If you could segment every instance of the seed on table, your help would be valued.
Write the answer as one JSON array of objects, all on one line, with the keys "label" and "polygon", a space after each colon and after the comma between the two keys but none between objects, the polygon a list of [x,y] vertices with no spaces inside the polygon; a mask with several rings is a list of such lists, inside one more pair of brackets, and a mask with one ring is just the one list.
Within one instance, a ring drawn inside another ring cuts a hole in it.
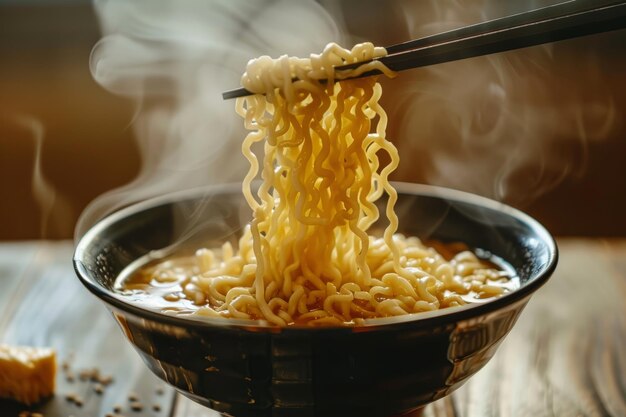
[{"label": "seed on table", "polygon": [[130,406],[132,410],[137,412],[143,410],[143,404],[137,401],[133,402],[131,402]]},{"label": "seed on table", "polygon": [[120,405],[115,405],[113,408],[113,412],[117,414],[121,413],[122,411],[122,406]]},{"label": "seed on table", "polygon": [[157,412],[161,411],[161,406],[158,404],[154,404],[152,408],[153,408],[153,410]]},{"label": "seed on table", "polygon": [[98,368],[93,368],[90,375],[90,380],[93,382],[98,382],[100,377],[100,372]]},{"label": "seed on table", "polygon": [[138,401],[139,399],[137,394],[133,392],[131,392],[130,394],[129,392],[128,399],[129,401],[134,402]]},{"label": "seed on table", "polygon": [[102,376],[100,377],[98,382],[101,384],[106,386],[111,384],[113,381],[113,377],[109,375],[105,376]]}]

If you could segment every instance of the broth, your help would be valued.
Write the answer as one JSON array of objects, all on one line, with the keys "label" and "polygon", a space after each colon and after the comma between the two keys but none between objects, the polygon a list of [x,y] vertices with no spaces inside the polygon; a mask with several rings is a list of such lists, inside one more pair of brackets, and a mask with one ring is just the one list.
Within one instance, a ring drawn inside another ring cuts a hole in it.
[{"label": "broth", "polygon": [[[183,316],[202,315],[202,309],[211,305],[204,296],[195,298],[184,288],[191,283],[194,277],[202,274],[195,255],[180,255],[156,259],[149,254],[130,265],[120,274],[115,283],[115,290],[142,307],[168,314]],[[448,261],[464,253],[473,253],[485,268],[495,271],[482,285],[500,289],[500,294],[487,293],[473,289],[463,294],[458,294],[466,304],[485,303],[520,287],[520,282],[512,266],[500,258],[480,249],[471,251],[464,243],[444,243],[431,240],[426,244]],[[307,321],[297,319],[289,325],[306,325]],[[359,320],[343,323],[349,325],[359,324]],[[259,316],[252,316],[251,320],[264,320]],[[320,302],[313,310],[323,308]],[[469,282],[471,278],[467,276],[464,281]]]}]

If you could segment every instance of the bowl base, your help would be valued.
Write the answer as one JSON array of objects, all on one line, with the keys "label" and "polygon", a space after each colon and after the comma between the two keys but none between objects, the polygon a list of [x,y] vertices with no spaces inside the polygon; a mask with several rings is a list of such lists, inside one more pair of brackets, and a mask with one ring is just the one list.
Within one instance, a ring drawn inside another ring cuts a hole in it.
[{"label": "bowl base", "polygon": [[408,411],[401,414],[397,414],[389,417],[421,417],[423,414],[425,407],[426,406],[422,406]]},{"label": "bowl base", "polygon": [[[396,414],[388,417],[422,417],[425,407],[423,406],[412,410],[405,412],[401,414]],[[233,417],[232,415],[223,413],[219,413],[220,417]]]}]

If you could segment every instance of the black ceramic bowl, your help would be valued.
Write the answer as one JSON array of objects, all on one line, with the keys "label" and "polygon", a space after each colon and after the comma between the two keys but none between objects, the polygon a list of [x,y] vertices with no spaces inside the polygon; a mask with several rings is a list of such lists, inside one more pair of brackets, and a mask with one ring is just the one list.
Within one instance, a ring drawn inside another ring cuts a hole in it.
[{"label": "black ceramic bowl", "polygon": [[112,289],[119,272],[138,259],[172,246],[179,250],[223,241],[234,236],[250,218],[239,186],[222,186],[180,193],[149,201],[119,211],[99,222],[79,241],[74,258],[75,271],[85,286],[104,302],[144,361],[154,373],[192,399],[218,411],[239,417],[264,416],[384,417],[409,412],[450,393],[486,364],[513,325],[532,294],[549,278],[557,263],[557,250],[554,240],[540,224],[521,212],[491,200],[447,189],[407,184],[394,184],[399,193],[398,212],[401,233],[444,242],[462,242],[502,258],[514,268],[521,281],[520,289],[489,302],[394,319],[380,319],[369,326],[337,328],[276,328],[254,322],[220,319],[197,320],[166,315],[131,303]]}]

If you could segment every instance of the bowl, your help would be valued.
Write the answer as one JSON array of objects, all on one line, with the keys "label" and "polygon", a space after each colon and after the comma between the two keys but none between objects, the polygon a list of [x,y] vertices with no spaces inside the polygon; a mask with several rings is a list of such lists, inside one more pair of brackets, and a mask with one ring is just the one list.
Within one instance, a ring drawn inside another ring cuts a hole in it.
[{"label": "bowl", "polygon": [[128,207],[105,218],[88,231],[78,243],[73,260],[76,273],[83,284],[105,304],[147,366],[159,377],[193,400],[219,412],[237,417],[323,416],[328,417],[384,417],[408,413],[451,393],[487,363],[512,327],[533,293],[550,277],[557,264],[557,247],[549,233],[535,220],[513,208],[479,196],[442,188],[412,184],[394,183],[399,195],[397,206],[401,233],[444,242],[464,242],[470,247],[504,259],[516,272],[521,284],[519,289],[488,302],[401,317],[376,319],[364,327],[276,327],[253,321],[213,318],[198,319],[169,315],[134,304],[114,290],[114,283],[120,272],[138,260],[219,243],[236,237],[250,216],[239,185],[225,185],[176,193]]}]

